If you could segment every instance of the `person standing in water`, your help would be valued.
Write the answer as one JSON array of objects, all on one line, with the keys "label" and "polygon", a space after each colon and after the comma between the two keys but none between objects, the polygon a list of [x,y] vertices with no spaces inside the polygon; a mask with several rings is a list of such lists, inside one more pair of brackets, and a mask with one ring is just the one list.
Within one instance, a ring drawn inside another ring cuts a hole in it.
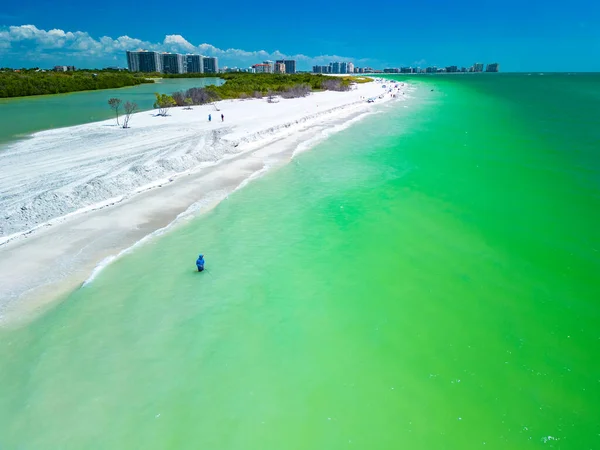
[{"label": "person standing in water", "polygon": [[224,114],[221,114],[222,122],[224,122]]},{"label": "person standing in water", "polygon": [[211,122],[211,114],[209,114],[208,117],[208,121]]},{"label": "person standing in water", "polygon": [[200,254],[196,262],[198,272],[202,272],[204,269],[205,260],[204,259],[202,254]]}]

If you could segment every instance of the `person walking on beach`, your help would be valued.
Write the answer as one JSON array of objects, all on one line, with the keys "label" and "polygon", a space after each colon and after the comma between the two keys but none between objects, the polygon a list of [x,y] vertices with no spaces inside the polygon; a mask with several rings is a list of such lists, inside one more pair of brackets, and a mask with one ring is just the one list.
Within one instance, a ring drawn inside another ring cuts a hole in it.
[{"label": "person walking on beach", "polygon": [[224,122],[224,114],[221,114],[222,122]]},{"label": "person walking on beach", "polygon": [[208,117],[208,121],[211,122],[211,114],[209,114]]}]

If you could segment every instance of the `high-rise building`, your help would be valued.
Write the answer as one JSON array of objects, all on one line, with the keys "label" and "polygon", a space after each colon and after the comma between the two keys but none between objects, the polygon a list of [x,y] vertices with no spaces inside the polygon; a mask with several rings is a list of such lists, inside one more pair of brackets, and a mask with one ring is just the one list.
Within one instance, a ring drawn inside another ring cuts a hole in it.
[{"label": "high-rise building", "polygon": [[179,54],[171,53],[161,53],[163,73],[170,74],[180,74],[184,73],[184,60],[183,55]]},{"label": "high-rise building", "polygon": [[489,63],[491,64],[487,64],[486,71],[487,72],[499,72],[499,64],[497,63]]},{"label": "high-rise building", "polygon": [[282,62],[276,62],[274,65],[274,73],[279,74],[285,74],[286,72],[286,67],[284,63]]},{"label": "high-rise building", "polygon": [[276,63],[277,64],[283,63],[285,66],[285,73],[288,74],[295,74],[296,72],[296,61],[294,60],[277,60]]},{"label": "high-rise building", "polygon": [[260,64],[256,64],[252,66],[255,71],[255,73],[273,73],[272,70],[273,70],[271,65],[267,63],[264,63]]},{"label": "high-rise building", "polygon": [[473,72],[483,72],[484,63],[475,63],[473,66]]},{"label": "high-rise building", "polygon": [[340,74],[341,72],[340,62],[333,62],[329,64],[330,68],[330,72],[328,73],[336,74]]},{"label": "high-rise building", "polygon": [[204,73],[203,57],[200,55],[189,54],[185,56],[186,70],[187,73]]},{"label": "high-rise building", "polygon": [[382,71],[385,73],[399,73],[400,71],[400,69],[396,68],[386,68]]},{"label": "high-rise building", "polygon": [[269,65],[270,67],[270,72],[267,73],[274,73],[274,62],[270,60],[265,60],[267,61],[263,61],[263,64]]},{"label": "high-rise building", "polygon": [[140,71],[139,64],[139,57],[138,52],[126,51],[128,67],[129,72],[138,72]]},{"label": "high-rise building", "polygon": [[140,52],[139,55],[139,72],[162,72],[162,60],[159,53],[155,52]]},{"label": "high-rise building", "polygon": [[330,65],[328,66],[313,66],[313,73],[326,74],[331,73],[331,67]]},{"label": "high-rise building", "polygon": [[162,60],[159,53],[155,52],[139,50],[141,51],[127,51],[128,69],[132,72],[162,72]]},{"label": "high-rise building", "polygon": [[340,73],[342,74],[346,74],[348,73],[347,64],[346,62],[341,62],[340,65]]},{"label": "high-rise building", "polygon": [[458,67],[456,66],[450,66],[446,67],[446,72],[450,73],[454,73],[458,72]]},{"label": "high-rise building", "polygon": [[214,57],[203,57],[203,72],[206,73],[218,73],[219,69],[218,68],[218,58]]},{"label": "high-rise building", "polygon": [[350,73],[354,73],[354,64],[352,62],[348,62],[347,65],[347,73],[352,74]]}]

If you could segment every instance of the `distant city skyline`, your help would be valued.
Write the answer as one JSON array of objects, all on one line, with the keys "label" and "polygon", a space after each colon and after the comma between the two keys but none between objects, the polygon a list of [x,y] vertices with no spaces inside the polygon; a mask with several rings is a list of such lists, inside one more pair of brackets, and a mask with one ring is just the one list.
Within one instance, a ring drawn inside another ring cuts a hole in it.
[{"label": "distant city skyline", "polygon": [[[137,50],[126,50],[127,70],[134,72],[156,72],[169,74],[234,72],[277,73],[296,73],[297,61],[291,58],[279,59],[275,62],[268,60],[246,67],[239,68],[235,65],[232,69],[226,66],[219,70],[218,57],[208,56],[192,53],[182,53],[141,48]],[[315,65],[305,72],[324,74],[383,73],[436,73],[445,72],[449,73],[466,72],[499,72],[499,63],[476,63],[469,67],[449,66],[444,67],[430,66],[423,68],[417,65],[426,62],[422,60],[411,66],[392,68],[387,67],[355,66],[352,61],[339,61],[331,62],[327,65]],[[10,32],[12,38],[17,41],[44,37],[46,41],[52,36],[66,39],[92,39],[88,36],[69,33],[62,33],[58,30],[44,31],[31,26],[24,27],[11,27]],[[216,51],[213,47],[206,45],[195,47],[180,36],[165,36],[165,44],[169,42],[178,44],[179,48],[183,47],[190,51],[202,48],[208,51]],[[124,42],[120,42],[126,46],[137,45],[141,43],[157,48],[151,44],[139,42],[129,38]],[[58,65],[53,68],[60,71],[75,70],[73,66]],[[114,40],[102,39],[103,44],[115,44]],[[120,69],[120,65],[104,67],[111,69]],[[4,32],[0,39],[8,34]],[[24,34],[20,37],[14,37],[19,36],[19,32]],[[43,67],[38,62],[37,67]]]},{"label": "distant city skyline", "polygon": [[[460,61],[502,61],[502,72],[525,71],[600,71],[600,58],[596,58],[600,36],[600,5],[589,0],[572,0],[566,8],[556,2],[507,0],[503,2],[485,2],[476,6],[465,0],[448,3],[438,0],[355,7],[335,0],[326,4],[315,0],[308,0],[299,8],[269,0],[258,9],[242,0],[233,0],[225,6],[236,14],[223,14],[223,4],[213,3],[203,5],[202,17],[212,17],[200,26],[193,20],[166,20],[166,4],[161,0],[147,0],[135,10],[135,21],[126,15],[115,17],[113,10],[99,2],[85,2],[74,8],[69,0],[29,0],[25,2],[5,2],[0,13],[0,65],[20,67],[66,65],[91,68],[126,65],[123,51],[144,48],[151,50],[201,54],[217,57],[223,66],[247,67],[263,60],[293,59],[297,61],[297,70],[307,71],[316,65],[326,65],[333,61],[351,61],[358,67],[445,67]],[[168,5],[173,11],[187,15],[198,5],[190,0],[178,0]],[[258,32],[256,22],[269,23],[268,32]],[[292,17],[293,26],[281,17]]]},{"label": "distant city skyline", "polygon": [[[289,55],[277,50],[270,52],[263,50],[249,51],[233,48],[223,50],[208,44],[194,45],[180,35],[166,35],[162,42],[148,42],[126,36],[122,36],[114,39],[106,36],[95,38],[84,32],[74,32],[55,29],[49,30],[42,30],[33,25],[0,27],[0,66],[19,68],[24,67],[42,67],[46,68],[64,64],[75,65],[81,68],[128,67],[129,62],[125,53],[145,50],[149,52],[182,54],[195,53],[220,59],[224,66],[249,67],[258,61],[269,60],[287,62],[286,71],[309,71],[315,62],[323,62],[335,59],[357,59],[330,55],[310,56],[302,54]],[[366,57],[357,61],[368,61]]]},{"label": "distant city skyline", "polygon": [[500,71],[500,64],[496,62],[492,63],[475,63],[469,67],[455,65],[443,67],[432,66],[424,67],[410,67],[390,68],[386,68],[382,71],[385,73],[402,73],[404,74],[421,73],[480,73],[484,72],[491,73],[495,73]]}]

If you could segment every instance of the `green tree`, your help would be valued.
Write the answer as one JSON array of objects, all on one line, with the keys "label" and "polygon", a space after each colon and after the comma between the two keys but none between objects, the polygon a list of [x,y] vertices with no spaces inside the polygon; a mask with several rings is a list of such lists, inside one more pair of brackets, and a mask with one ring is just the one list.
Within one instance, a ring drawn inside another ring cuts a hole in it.
[{"label": "green tree", "polygon": [[0,71],[0,98],[62,93],[91,90],[115,88],[138,85],[144,83],[153,83],[153,80],[148,80],[143,74],[119,73],[103,71],[54,72],[25,70],[17,72],[10,70],[8,71]]},{"label": "green tree", "polygon": [[176,103],[172,96],[164,94],[155,93],[156,100],[153,107],[159,109],[158,114],[160,116],[168,116],[168,109],[176,104]]}]

